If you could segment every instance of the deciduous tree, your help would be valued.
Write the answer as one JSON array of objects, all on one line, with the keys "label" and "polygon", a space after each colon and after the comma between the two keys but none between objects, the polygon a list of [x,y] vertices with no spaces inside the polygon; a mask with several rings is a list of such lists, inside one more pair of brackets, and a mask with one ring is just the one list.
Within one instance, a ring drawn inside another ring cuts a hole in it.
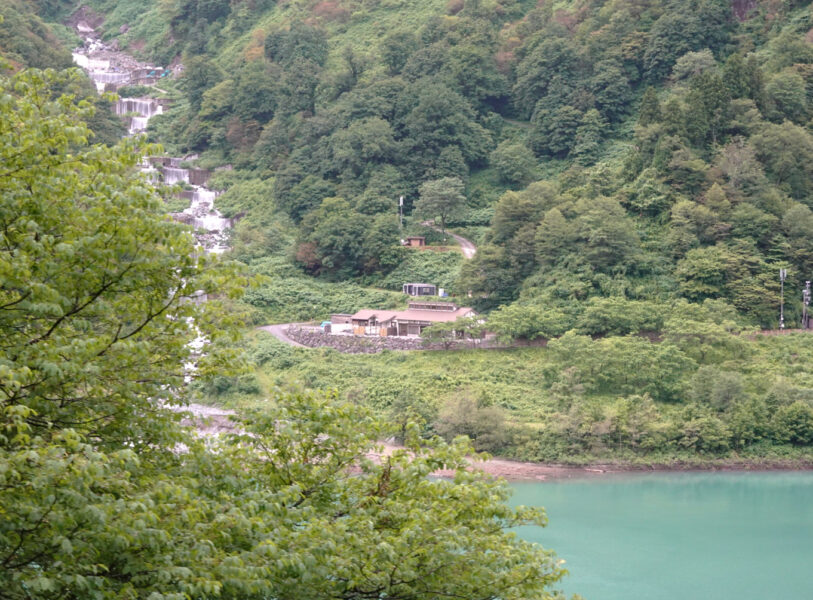
[{"label": "deciduous tree", "polygon": [[[546,523],[542,510],[507,507],[508,487],[467,470],[468,444],[434,441],[420,446],[410,427],[406,433],[408,448],[377,462],[365,458],[384,430],[363,408],[338,402],[333,394],[305,393],[280,395],[262,409],[238,419],[234,435],[206,441],[178,425],[179,416],[167,407],[186,402],[185,363],[193,359],[190,342],[202,333],[211,342],[198,360],[199,375],[219,374],[236,357],[218,350],[217,342],[235,329],[216,299],[201,306],[187,299],[197,290],[235,296],[244,282],[239,273],[199,252],[189,231],[162,215],[160,197],[135,169],[144,148],[139,139],[129,139],[114,148],[88,145],[89,132],[82,121],[87,106],[53,94],[54,73],[28,72],[0,82],[0,382],[0,588],[9,600],[64,598],[129,599],[184,598],[299,599],[372,598],[430,600],[441,597],[521,599],[554,597],[548,590],[565,572],[551,553],[507,531],[521,525]],[[453,479],[433,480],[426,476],[443,467],[454,471]]]},{"label": "deciduous tree", "polygon": [[461,209],[465,203],[464,188],[463,182],[459,178],[447,177],[426,182],[420,187],[420,197],[415,206],[416,214],[426,218],[440,217],[441,228],[445,236],[445,228],[448,218]]}]

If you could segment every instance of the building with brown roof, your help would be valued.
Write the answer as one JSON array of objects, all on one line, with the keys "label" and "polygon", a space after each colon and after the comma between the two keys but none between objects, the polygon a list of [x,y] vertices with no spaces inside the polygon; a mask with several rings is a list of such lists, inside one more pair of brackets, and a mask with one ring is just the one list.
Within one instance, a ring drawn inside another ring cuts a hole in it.
[{"label": "building with brown roof", "polygon": [[397,311],[389,310],[363,309],[352,315],[351,319],[354,335],[402,336],[419,336],[423,329],[437,323],[453,322],[460,318],[478,315],[473,309],[468,307],[459,307],[453,303],[443,302],[409,302],[407,310]]},{"label": "building with brown roof", "polygon": [[405,246],[414,247],[422,247],[426,246],[426,240],[425,236],[408,236],[404,243]]}]

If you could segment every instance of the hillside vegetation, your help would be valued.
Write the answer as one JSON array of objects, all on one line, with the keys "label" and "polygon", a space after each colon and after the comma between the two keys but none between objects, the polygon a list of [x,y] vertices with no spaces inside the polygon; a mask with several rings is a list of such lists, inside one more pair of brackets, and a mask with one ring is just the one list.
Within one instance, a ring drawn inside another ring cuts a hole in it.
[{"label": "hillside vegetation", "polygon": [[[95,0],[90,4],[105,17],[104,36],[158,62],[183,61],[185,75],[170,85],[174,108],[153,120],[149,135],[176,153],[197,152],[202,167],[230,163],[234,170],[217,174],[210,184],[225,191],[217,201],[224,213],[240,218],[232,236],[233,256],[269,279],[246,295],[255,323],[325,318],[330,312],[402,305],[404,297],[394,293],[405,280],[427,280],[467,296],[488,318],[488,328],[506,340],[558,339],[542,349],[513,352],[467,353],[451,359],[431,352],[403,358],[323,356],[276,346],[256,355],[255,376],[211,381],[199,390],[213,399],[255,402],[258,395],[295,382],[311,387],[338,387],[344,396],[386,414],[408,414],[424,420],[427,432],[480,434],[449,422],[455,412],[504,417],[510,434],[493,450],[543,460],[648,459],[720,456],[806,456],[813,441],[813,401],[808,397],[803,336],[753,341],[753,330],[778,326],[779,268],[787,268],[785,317],[791,328],[800,325],[800,288],[813,274],[811,93],[812,89],[811,5],[805,2],[495,2],[209,2],[198,0],[119,2]],[[458,253],[413,252],[398,246],[400,236],[426,233],[430,244],[444,244],[443,235],[420,225],[433,216],[470,235],[480,246],[473,260],[463,260]],[[473,365],[475,379],[426,378],[426,372],[450,370],[447,359]],[[647,416],[631,434],[619,420],[638,411]],[[400,195],[405,196],[405,228],[400,230],[396,209]]]},{"label": "hillside vegetation", "polygon": [[[213,380],[242,372],[245,364],[232,348],[244,323],[230,305],[249,285],[242,265],[200,251],[193,234],[167,217],[161,194],[137,169],[145,154],[158,151],[138,137],[98,145],[87,125],[94,117],[94,103],[79,98],[83,82],[76,73],[22,68],[16,73],[0,58],[0,326],[0,597],[11,600],[95,599],[168,600],[215,598],[236,600],[370,598],[433,600],[439,597],[555,600],[564,597],[553,588],[566,573],[552,552],[515,536],[516,527],[546,524],[543,509],[507,506],[508,486],[467,469],[468,443],[423,442],[412,434],[410,447],[377,462],[366,458],[387,429],[365,408],[340,401],[331,393],[276,393],[257,411],[246,411],[229,435],[207,437],[184,422],[194,379]],[[452,469],[453,479],[431,479],[426,476],[440,468]],[[205,303],[189,301],[200,293],[210,296]]]},{"label": "hillside vegetation", "polygon": [[[284,256],[307,273],[330,279],[357,279],[376,284],[408,257],[398,247],[397,197],[405,195],[407,213],[441,181],[464,183],[465,202],[450,214],[451,226],[490,226],[477,257],[455,279],[455,289],[476,294],[481,310],[512,303],[580,313],[592,296],[661,303],[676,300],[726,299],[749,323],[775,327],[778,310],[778,268],[787,267],[793,298],[811,271],[811,89],[810,5],[805,2],[732,3],[727,0],[533,3],[513,1],[389,2],[313,1],[220,3],[196,1],[121,3],[97,1],[93,5],[108,16],[105,31],[116,35],[123,24],[130,29],[118,38],[132,49],[164,62],[183,59],[182,102],[156,121],[154,134],[177,151],[201,152],[203,164],[233,163],[245,183],[232,192],[247,204],[238,239],[268,235],[267,213],[275,211],[291,236]],[[799,323],[799,302],[788,305],[788,323]],[[254,255],[275,253],[275,249],[254,248]],[[412,226],[431,215],[417,211]]]}]

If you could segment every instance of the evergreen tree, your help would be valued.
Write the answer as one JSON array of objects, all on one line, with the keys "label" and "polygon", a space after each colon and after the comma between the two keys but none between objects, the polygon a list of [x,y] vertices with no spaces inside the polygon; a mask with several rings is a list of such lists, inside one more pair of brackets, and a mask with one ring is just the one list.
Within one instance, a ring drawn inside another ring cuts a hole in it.
[{"label": "evergreen tree", "polygon": [[655,88],[649,85],[645,91],[641,101],[638,120],[639,124],[646,126],[661,120],[661,110],[660,105]]}]

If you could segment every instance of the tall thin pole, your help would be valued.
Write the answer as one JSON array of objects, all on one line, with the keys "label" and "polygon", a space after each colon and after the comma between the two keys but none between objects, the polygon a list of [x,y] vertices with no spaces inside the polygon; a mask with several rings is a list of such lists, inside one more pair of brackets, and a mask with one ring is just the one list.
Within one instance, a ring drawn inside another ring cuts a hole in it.
[{"label": "tall thin pole", "polygon": [[781,331],[785,328],[784,317],[784,283],[786,278],[787,272],[783,267],[780,271],[780,314],[779,327]]},{"label": "tall thin pole", "polygon": [[811,297],[811,281],[806,281],[805,289],[803,291],[803,303],[802,326],[803,329],[808,329],[810,324],[810,320],[808,312],[808,308],[810,303]]},{"label": "tall thin pole", "polygon": [[399,218],[400,228],[403,229],[403,209],[404,197],[400,195],[399,202]]}]

